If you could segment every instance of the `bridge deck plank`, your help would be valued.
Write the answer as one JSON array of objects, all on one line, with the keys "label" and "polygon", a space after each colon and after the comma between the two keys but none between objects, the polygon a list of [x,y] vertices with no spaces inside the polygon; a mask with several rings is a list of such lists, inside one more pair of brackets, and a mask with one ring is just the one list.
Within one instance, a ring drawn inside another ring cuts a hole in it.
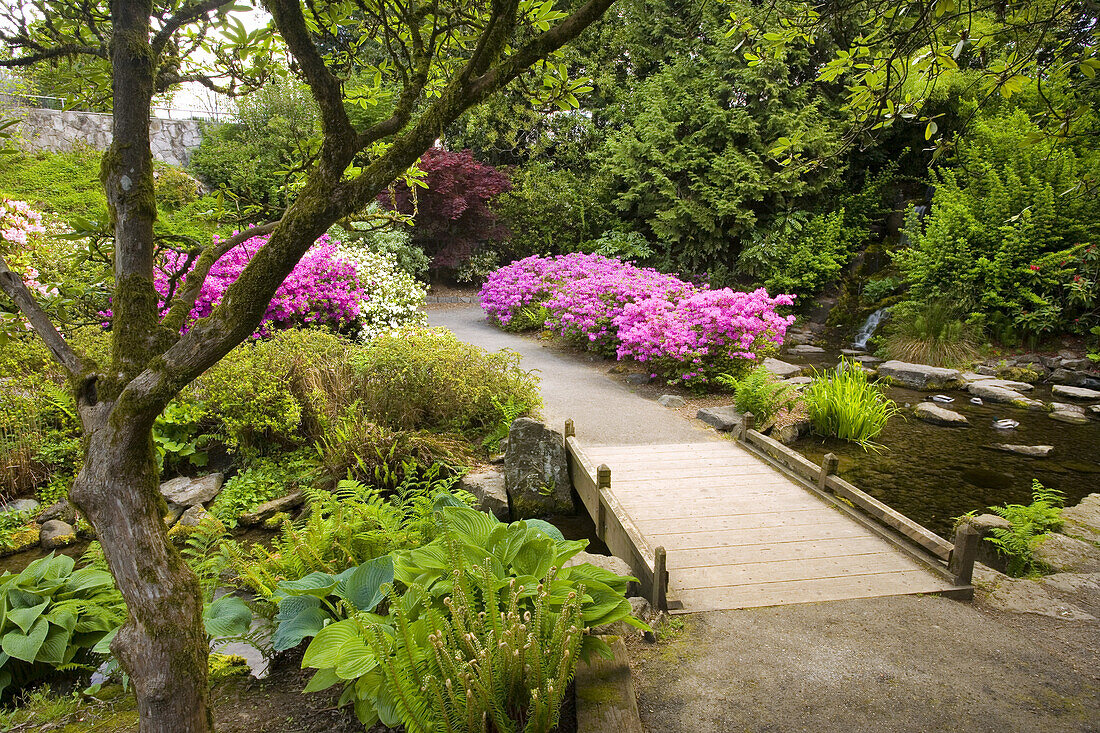
[{"label": "bridge deck plank", "polygon": [[681,612],[726,609],[951,590],[951,585],[880,537],[731,441],[693,444],[594,447],[585,446],[585,454],[595,464],[608,464],[612,473],[611,492],[619,508],[636,527],[650,547],[665,546],[671,591],[683,604]]}]

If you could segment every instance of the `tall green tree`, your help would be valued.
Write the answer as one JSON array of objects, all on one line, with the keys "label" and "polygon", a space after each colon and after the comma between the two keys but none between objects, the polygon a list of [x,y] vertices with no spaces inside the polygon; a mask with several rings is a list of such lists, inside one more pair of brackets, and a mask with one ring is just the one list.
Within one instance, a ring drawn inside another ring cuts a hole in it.
[{"label": "tall green tree", "polygon": [[[110,61],[115,138],[102,160],[102,177],[113,224],[113,273],[110,359],[100,364],[75,349],[0,256],[0,289],[14,302],[68,373],[85,435],[85,461],[69,495],[94,527],[129,614],[111,647],[135,683],[142,731],[184,732],[212,730],[201,597],[195,576],[167,541],[152,432],[154,420],[179,391],[253,333],[275,291],[315,240],[337,220],[360,210],[407,170],[464,111],[488,98],[596,22],[614,0],[585,0],[562,9],[529,0],[380,0],[373,2],[266,0],[272,27],[253,31],[225,20],[234,0],[14,0],[0,9],[0,38],[15,51],[0,66],[27,66],[61,57],[85,55]],[[226,91],[261,82],[272,54],[284,47],[318,105],[323,136],[315,159],[281,219],[195,251],[195,266],[163,313],[153,284],[155,199],[150,134],[150,109],[153,96],[191,79]],[[364,44],[385,50],[374,66],[378,94],[392,89],[393,114],[359,129],[346,112],[343,75]],[[180,330],[213,264],[244,237],[271,234],[210,316]]]}]

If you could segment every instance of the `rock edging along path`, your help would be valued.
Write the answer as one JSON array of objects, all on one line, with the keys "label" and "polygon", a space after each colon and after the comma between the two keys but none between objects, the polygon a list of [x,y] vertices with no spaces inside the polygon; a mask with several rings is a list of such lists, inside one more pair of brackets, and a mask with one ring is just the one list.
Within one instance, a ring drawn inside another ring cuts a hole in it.
[{"label": "rock edging along path", "polygon": [[509,349],[522,355],[522,368],[536,372],[540,378],[544,402],[543,419],[549,427],[561,431],[567,418],[575,421],[577,432],[587,443],[610,445],[632,445],[721,441],[714,433],[685,420],[666,408],[636,394],[603,372],[602,359],[595,365],[588,361],[588,355],[562,353],[535,340],[505,332],[487,322],[480,306],[472,306],[428,310],[429,325],[449,329],[463,340],[490,351]]}]

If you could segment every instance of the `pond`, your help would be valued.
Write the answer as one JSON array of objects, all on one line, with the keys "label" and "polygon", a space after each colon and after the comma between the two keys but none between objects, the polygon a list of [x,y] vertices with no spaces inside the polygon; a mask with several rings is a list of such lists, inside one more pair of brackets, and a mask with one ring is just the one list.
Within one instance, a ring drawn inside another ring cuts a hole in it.
[{"label": "pond", "polygon": [[[1052,420],[1045,412],[1033,412],[998,404],[973,405],[969,394],[961,391],[947,391],[956,401],[945,406],[968,417],[970,427],[954,428],[931,425],[913,417],[910,410],[892,419],[876,441],[884,447],[876,452],[842,441],[807,437],[792,446],[817,463],[829,451],[840,457],[839,474],[866,492],[944,537],[949,537],[955,518],[967,512],[1005,503],[1030,503],[1032,479],[1065,493],[1067,505],[1075,504],[1088,493],[1100,491],[1100,421],[1092,420],[1086,425],[1069,425]],[[989,448],[994,443],[1055,446],[1050,458],[1029,458]],[[891,387],[888,395],[901,406],[913,406],[931,396],[927,393]],[[1012,418],[1021,424],[1013,430],[994,429],[994,419]],[[1049,402],[1053,399],[1049,387],[1039,386],[1027,395]]]}]

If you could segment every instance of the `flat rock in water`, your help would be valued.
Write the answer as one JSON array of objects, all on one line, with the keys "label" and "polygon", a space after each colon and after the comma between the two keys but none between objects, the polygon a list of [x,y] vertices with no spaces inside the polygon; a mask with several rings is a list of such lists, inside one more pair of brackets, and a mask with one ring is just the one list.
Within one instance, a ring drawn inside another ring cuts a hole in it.
[{"label": "flat rock in water", "polygon": [[937,390],[961,386],[963,382],[961,374],[958,370],[904,362],[896,360],[890,360],[879,365],[878,370],[879,376],[888,378],[896,385],[919,390]]},{"label": "flat rock in water", "polygon": [[769,357],[764,359],[763,364],[766,370],[780,378],[785,379],[801,375],[803,369],[801,366],[793,364],[777,359]]},{"label": "flat rock in water", "polygon": [[801,344],[790,347],[787,352],[791,354],[807,356],[814,355],[820,355],[826,353],[824,348],[807,344]]},{"label": "flat rock in water", "polygon": [[855,356],[852,360],[866,366],[871,366],[883,363],[883,359],[870,355]]},{"label": "flat rock in water", "polygon": [[666,394],[659,397],[657,401],[659,404],[667,408],[674,409],[682,408],[687,404],[685,399],[677,395],[670,394]]},{"label": "flat rock in water", "polygon": [[1089,418],[1082,412],[1066,410],[1056,410],[1049,413],[1049,417],[1054,420],[1068,424],[1082,425],[1089,423]]},{"label": "flat rock in water", "polygon": [[63,547],[73,543],[76,539],[76,529],[71,525],[56,519],[47,521],[41,526],[40,533],[40,543],[43,548],[48,550]]},{"label": "flat rock in water", "polygon": [[279,513],[286,512],[299,506],[305,501],[305,494],[299,491],[269,501],[259,505],[249,512],[241,514],[239,518],[239,523],[245,526],[252,526],[259,525]]},{"label": "flat rock in water", "polygon": [[969,425],[967,418],[959,413],[930,402],[923,402],[914,407],[914,416],[922,421],[941,426],[964,426]]},{"label": "flat rock in water", "polygon": [[1053,452],[1055,447],[1048,445],[1022,445],[997,443],[989,446],[996,450],[1012,453],[1029,457],[1049,457]]},{"label": "flat rock in water", "polygon": [[980,381],[982,385],[1000,387],[1019,392],[1027,392],[1034,389],[1034,385],[1027,382],[995,378],[982,378]]},{"label": "flat rock in water", "polygon": [[1028,398],[1016,391],[1007,388],[989,384],[987,380],[969,384],[966,389],[972,394],[986,401],[1009,404],[1029,409],[1043,409],[1044,405],[1041,401]]},{"label": "flat rock in water", "polygon": [[510,515],[504,475],[500,470],[493,468],[475,473],[468,474],[459,481],[459,488],[468,492],[475,496],[478,500],[477,508],[482,511],[491,513],[503,521],[507,521]]},{"label": "flat rock in water", "polygon": [[865,355],[867,351],[861,349],[844,348],[840,350],[841,355],[848,356],[854,356]]},{"label": "flat rock in water", "polygon": [[190,506],[207,502],[215,498],[221,490],[223,482],[223,473],[214,473],[200,478],[179,477],[161,484],[160,491],[168,502],[182,506]]},{"label": "flat rock in water", "polygon": [[1086,388],[1062,385],[1055,385],[1052,389],[1053,395],[1070,399],[1086,401],[1091,401],[1100,400],[1100,391]]},{"label": "flat rock in water", "polygon": [[733,430],[741,424],[742,417],[742,413],[738,412],[735,405],[722,406],[700,409],[697,413],[696,418],[720,431],[728,432]]}]

